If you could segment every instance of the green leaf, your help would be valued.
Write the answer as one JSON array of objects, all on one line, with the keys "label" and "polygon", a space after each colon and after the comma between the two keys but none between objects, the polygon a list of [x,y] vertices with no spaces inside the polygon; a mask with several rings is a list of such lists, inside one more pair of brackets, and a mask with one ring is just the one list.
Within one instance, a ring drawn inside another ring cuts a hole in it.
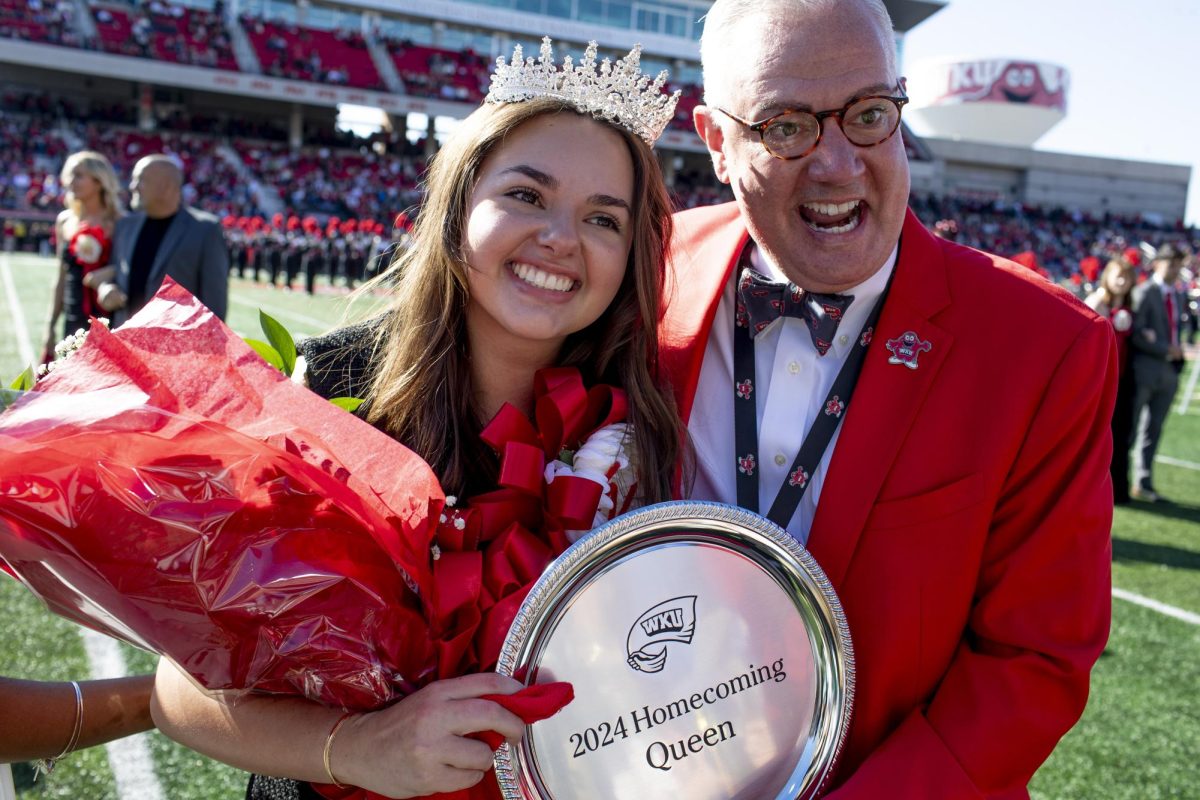
[{"label": "green leaf", "polygon": [[25,369],[7,388],[19,391],[26,391],[32,389],[35,383],[35,379],[32,365]]},{"label": "green leaf", "polygon": [[245,338],[244,341],[268,364],[284,372],[284,363],[280,353],[273,347],[265,342],[253,339]]},{"label": "green leaf", "polygon": [[293,337],[284,326],[261,310],[259,314],[260,325],[269,342],[281,357],[282,363],[281,368],[285,374],[290,377],[293,373],[297,356],[297,351]]},{"label": "green leaf", "polygon": [[14,389],[0,389],[0,412],[6,409],[10,406],[21,396],[26,392]]},{"label": "green leaf", "polygon": [[336,406],[348,412],[353,413],[363,404],[363,399],[351,397],[336,397],[330,399],[330,402]]}]

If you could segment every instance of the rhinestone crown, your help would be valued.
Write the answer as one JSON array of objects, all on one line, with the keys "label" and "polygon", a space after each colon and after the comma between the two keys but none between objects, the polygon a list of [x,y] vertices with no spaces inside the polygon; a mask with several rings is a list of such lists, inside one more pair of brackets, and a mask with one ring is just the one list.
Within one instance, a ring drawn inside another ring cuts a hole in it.
[{"label": "rhinestone crown", "polygon": [[596,65],[597,42],[591,41],[577,66],[569,55],[564,58],[561,70],[555,65],[551,39],[544,36],[538,59],[524,58],[521,46],[517,45],[510,61],[506,63],[504,57],[498,57],[486,101],[490,103],[512,103],[543,97],[559,98],[580,111],[621,126],[653,145],[672,118],[680,92],[663,93],[668,73],[663,70],[653,81],[640,70],[641,45],[636,45],[629,54],[613,63],[607,58]]}]

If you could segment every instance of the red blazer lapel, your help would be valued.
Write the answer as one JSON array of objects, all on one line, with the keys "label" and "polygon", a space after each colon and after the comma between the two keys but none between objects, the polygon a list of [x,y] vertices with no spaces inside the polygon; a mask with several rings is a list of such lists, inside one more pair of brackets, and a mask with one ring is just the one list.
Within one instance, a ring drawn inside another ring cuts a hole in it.
[{"label": "red blazer lapel", "polygon": [[[725,284],[749,236],[735,202],[695,209],[675,215],[675,227],[667,277],[666,295],[660,331],[660,356],[665,373],[670,380],[680,414],[685,424],[689,417],[709,335]],[[703,251],[698,245],[704,241]]]},{"label": "red blazer lapel", "polygon": [[[841,432],[822,491],[808,546],[836,588],[840,587],[868,517],[893,462],[928,393],[952,347],[954,336],[931,321],[934,315],[950,303],[946,266],[939,242],[909,210],[903,229],[898,259],[888,296]],[[916,369],[889,362],[892,355],[886,344],[910,330],[931,347],[918,355]]]}]

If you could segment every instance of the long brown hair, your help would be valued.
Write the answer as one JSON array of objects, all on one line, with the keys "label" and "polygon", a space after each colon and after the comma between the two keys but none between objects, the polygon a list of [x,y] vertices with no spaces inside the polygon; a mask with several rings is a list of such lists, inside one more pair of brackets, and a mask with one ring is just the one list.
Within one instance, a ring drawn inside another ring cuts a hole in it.
[{"label": "long brown hair", "polygon": [[[1135,269],[1132,263],[1121,257],[1110,259],[1098,279],[1102,302],[1111,309],[1128,306],[1131,291],[1135,283],[1134,274]],[[1129,289],[1122,295],[1114,295],[1108,286],[1108,279],[1111,274],[1118,272],[1129,272]]]},{"label": "long brown hair", "polygon": [[[497,457],[479,437],[483,426],[473,402],[465,319],[468,302],[467,266],[462,254],[469,202],[485,159],[524,123],[546,114],[577,113],[571,106],[549,97],[520,103],[485,105],[468,116],[433,160],[427,174],[423,207],[413,231],[413,246],[398,256],[377,281],[395,286],[390,316],[378,330],[366,418],[421,455],[435,469],[446,491],[469,495],[494,487],[498,474]],[[656,160],[649,146],[634,134],[613,125],[625,141],[633,163],[632,245],[622,285],[607,310],[588,327],[567,337],[560,352],[557,365],[578,367],[586,383],[608,383],[625,388],[629,396],[629,416],[639,472],[639,493],[644,503],[670,499],[671,477],[686,439],[669,391],[659,385],[658,324],[666,254],[672,230],[670,202]]]}]

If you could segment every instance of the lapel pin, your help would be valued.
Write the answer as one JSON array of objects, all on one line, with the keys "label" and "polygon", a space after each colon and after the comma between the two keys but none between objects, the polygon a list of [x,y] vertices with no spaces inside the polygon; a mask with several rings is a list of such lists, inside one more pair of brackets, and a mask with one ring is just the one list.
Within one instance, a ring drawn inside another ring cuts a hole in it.
[{"label": "lapel pin", "polygon": [[887,340],[886,349],[892,353],[888,360],[889,364],[903,365],[913,370],[918,369],[918,359],[921,353],[930,351],[932,347],[931,343],[923,340],[913,331],[907,331],[899,337]]}]

